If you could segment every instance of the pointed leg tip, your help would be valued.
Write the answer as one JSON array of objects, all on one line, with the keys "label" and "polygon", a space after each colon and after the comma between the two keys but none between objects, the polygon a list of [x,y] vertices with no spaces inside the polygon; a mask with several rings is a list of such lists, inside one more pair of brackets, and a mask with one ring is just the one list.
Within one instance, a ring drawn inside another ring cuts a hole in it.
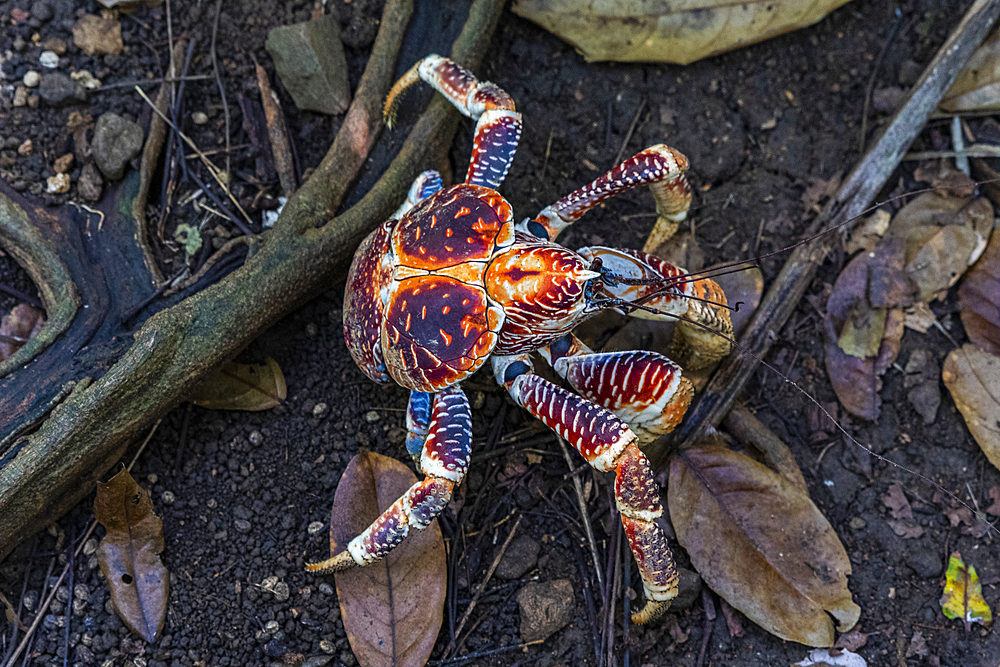
[{"label": "pointed leg tip", "polygon": [[647,599],[646,604],[643,609],[631,615],[631,619],[634,624],[643,624],[654,620],[662,616],[670,608],[671,600],[658,601]]},{"label": "pointed leg tip", "polygon": [[305,568],[307,572],[321,574],[338,573],[352,568],[358,565],[353,558],[349,551],[345,550],[323,561],[306,564]]}]

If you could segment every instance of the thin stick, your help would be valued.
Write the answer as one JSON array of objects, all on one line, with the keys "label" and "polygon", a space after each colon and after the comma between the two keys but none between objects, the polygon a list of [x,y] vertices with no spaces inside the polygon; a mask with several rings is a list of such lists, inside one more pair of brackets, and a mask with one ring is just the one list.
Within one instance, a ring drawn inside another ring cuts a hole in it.
[{"label": "thin stick", "polygon": [[230,119],[228,105],[224,88],[219,71],[217,60],[216,41],[217,36],[219,19],[221,11],[222,0],[218,0],[217,6],[213,24],[212,34],[210,48],[210,52],[214,75],[220,95],[224,114],[225,128],[226,160],[226,172],[227,176],[231,176],[230,151]]},{"label": "thin stick", "polygon": [[620,164],[629,142],[637,125],[642,112],[645,110],[646,100],[643,98],[637,110],[625,137],[623,141],[613,164],[616,165]]},{"label": "thin stick", "polygon": [[[484,578],[477,586],[469,606],[463,615],[456,630],[455,635],[459,636],[495,570],[498,565],[518,528],[523,515],[519,515]],[[455,650],[459,650],[464,642],[465,638],[463,637],[456,643],[449,643],[442,657],[447,657]]]},{"label": "thin stick", "polygon": [[944,158],[948,159],[952,158],[956,158],[962,155],[972,158],[995,158],[1000,157],[1000,146],[996,146],[985,144],[974,144],[961,151],[955,150],[927,151],[914,151],[906,154],[902,159],[906,161],[938,159]]},{"label": "thin stick", "polygon": [[598,564],[599,562],[596,544],[587,508],[586,499],[584,498],[582,486],[577,475],[577,471],[573,469],[573,461],[571,457],[567,446],[563,438],[557,435],[556,437],[561,447],[565,460],[571,471],[572,479],[577,501],[577,505],[580,512],[598,583],[598,585],[603,587],[603,578]]},{"label": "thin stick", "polygon": [[272,89],[266,71],[253,56],[258,86],[260,90],[276,170],[278,174],[283,194],[288,197],[297,189],[294,165],[289,144],[285,120],[281,107],[276,95]]}]

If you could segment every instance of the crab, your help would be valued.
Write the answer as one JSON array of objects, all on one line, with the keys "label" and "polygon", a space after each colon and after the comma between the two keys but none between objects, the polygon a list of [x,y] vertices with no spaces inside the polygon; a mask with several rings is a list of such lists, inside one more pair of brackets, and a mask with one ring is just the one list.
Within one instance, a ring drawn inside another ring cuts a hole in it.
[{"label": "crab", "polygon": [[[435,55],[424,57],[393,86],[384,105],[388,121],[402,92],[422,79],[476,123],[471,160],[463,183],[444,188],[438,172],[425,172],[416,179],[399,210],[365,239],[356,252],[346,283],[343,327],[348,350],[361,370],[376,383],[395,382],[409,390],[406,446],[424,476],[343,550],[306,568],[321,574],[366,565],[385,557],[410,531],[424,528],[443,510],[468,470],[472,439],[470,405],[458,384],[490,361],[495,378],[513,400],[571,444],[599,471],[614,471],[616,504],[642,580],[646,603],[631,619],[640,624],[661,615],[678,592],[678,578],[672,553],[657,520],[663,513],[658,486],[640,445],[653,441],[679,424],[693,396],[692,384],[673,360],[652,351],[594,352],[572,333],[576,325],[602,310],[615,309],[638,317],[680,320],[673,350],[690,366],[707,366],[728,353],[732,328],[723,291],[711,279],[698,279],[652,255],[640,251],[594,246],[572,250],[554,242],[559,233],[599,203],[636,186],[650,186],[662,223],[675,228],[686,217],[691,200],[686,157],[665,145],[650,146],[585,186],[544,208],[538,215],[515,224],[510,204],[497,192],[510,167],[521,132],[521,117],[509,95],[495,84],[484,82],[447,58]],[[534,374],[534,351],[547,361],[572,391]]]}]

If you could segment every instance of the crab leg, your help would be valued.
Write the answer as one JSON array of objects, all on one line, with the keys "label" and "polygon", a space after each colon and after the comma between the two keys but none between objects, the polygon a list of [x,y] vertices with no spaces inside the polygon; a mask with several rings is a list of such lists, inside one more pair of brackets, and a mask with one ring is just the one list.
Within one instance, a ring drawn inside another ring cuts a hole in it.
[{"label": "crab leg", "polygon": [[597,205],[606,200],[636,186],[649,185],[654,196],[657,213],[674,228],[686,218],[691,201],[690,186],[684,174],[688,167],[687,157],[662,143],[644,150],[615,167],[589,184],[573,192],[543,209],[535,219],[526,221],[519,229],[553,241],[561,231]]},{"label": "crab leg", "polygon": [[616,474],[615,497],[627,538],[641,576],[647,601],[643,609],[632,616],[633,623],[645,623],[666,611],[678,590],[678,577],[675,564],[665,536],[655,520],[663,515],[659,491],[646,457],[636,445],[636,436],[629,426],[609,411],[581,397],[562,389],[533,373],[530,358],[526,354],[506,357],[493,356],[494,375],[517,403],[574,446],[595,469],[606,472],[614,470]]},{"label": "crab leg", "polygon": [[[366,565],[383,558],[405,538],[411,528],[418,530],[425,528],[444,508],[450,500],[454,487],[460,483],[467,472],[471,446],[471,413],[467,397],[458,387],[454,386],[432,395],[420,392],[414,401],[412,397],[406,423],[411,426],[410,414],[415,416],[414,427],[419,430],[426,427],[426,437],[423,441],[419,462],[426,479],[417,482],[364,531],[348,543],[346,549],[324,561],[305,565],[308,571],[321,573],[342,571],[355,566]],[[430,410],[424,410],[425,404],[430,404]],[[429,422],[424,420],[429,414]]]},{"label": "crab leg", "polygon": [[690,381],[682,375],[680,367],[665,356],[651,351],[632,351],[595,353],[570,333],[540,351],[553,368],[580,395],[606,408],[628,424],[641,444],[648,443],[673,430],[683,417],[693,395],[693,387]]},{"label": "crab leg", "polygon": [[390,90],[384,106],[384,115],[390,128],[393,122],[395,107],[402,93],[421,79],[437,90],[463,114],[477,121],[472,153],[465,182],[497,189],[506,175],[514,156],[521,133],[521,115],[515,111],[514,102],[504,90],[492,83],[479,81],[472,73],[449,59],[436,55],[429,55],[414,65]]},{"label": "crab leg", "polygon": [[439,172],[433,170],[429,170],[419,174],[412,184],[404,201],[392,216],[393,219],[400,219],[419,202],[442,189],[442,180]]}]

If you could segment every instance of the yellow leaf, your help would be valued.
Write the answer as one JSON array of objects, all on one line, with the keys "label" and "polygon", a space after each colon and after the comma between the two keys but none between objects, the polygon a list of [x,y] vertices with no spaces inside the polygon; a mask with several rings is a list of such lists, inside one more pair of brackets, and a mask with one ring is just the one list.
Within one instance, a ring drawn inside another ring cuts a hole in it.
[{"label": "yellow leaf", "polygon": [[280,404],[287,397],[287,390],[282,371],[274,359],[269,358],[262,365],[241,364],[231,361],[209,376],[188,398],[191,402],[204,408],[253,411],[267,410]]},{"label": "yellow leaf", "polygon": [[962,618],[968,631],[972,623],[977,622],[988,627],[992,625],[992,612],[983,597],[981,585],[974,566],[967,565],[962,561],[960,552],[953,552],[949,559],[944,590],[941,600],[944,615],[949,619]]},{"label": "yellow leaf", "polygon": [[574,0],[515,0],[512,8],[514,12],[540,25],[576,47],[588,61],[669,62],[687,64],[702,58],[763,40],[814,23],[848,0],[751,0],[735,3],[725,0],[595,0],[585,3]]}]

